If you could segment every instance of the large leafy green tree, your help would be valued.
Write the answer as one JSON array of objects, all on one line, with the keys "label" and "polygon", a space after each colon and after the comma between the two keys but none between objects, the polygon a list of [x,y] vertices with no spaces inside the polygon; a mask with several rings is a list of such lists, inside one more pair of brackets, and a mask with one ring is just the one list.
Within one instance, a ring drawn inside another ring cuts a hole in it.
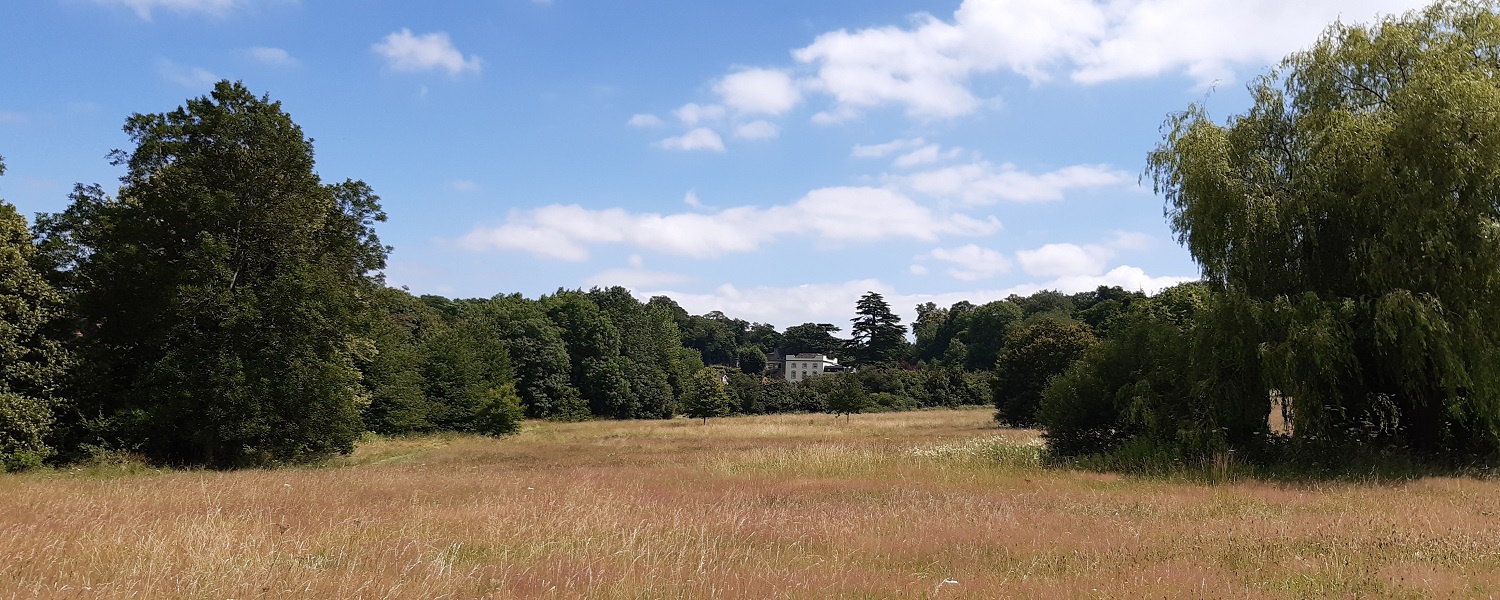
[{"label": "large leafy green tree", "polygon": [[997,359],[993,387],[994,402],[997,409],[996,419],[1012,426],[1031,426],[1037,423],[1037,410],[1043,393],[1054,378],[1065,371],[1097,342],[1087,325],[1068,319],[1044,315],[1018,328],[1007,337],[1004,350]]},{"label": "large leafy green tree", "polygon": [[314,171],[313,146],[279,104],[228,81],[218,83],[211,93],[170,112],[132,115],[124,128],[136,148],[114,153],[116,163],[128,167],[116,198],[95,187],[78,187],[66,212],[48,219],[43,229],[54,246],[67,246],[59,266],[72,272],[88,368],[78,401],[91,433],[163,461],[225,467],[308,460],[350,450],[363,428],[359,413],[366,402],[355,361],[367,359],[375,347],[361,332],[372,273],[383,267],[387,250],[377,239],[372,226],[385,218],[371,189],[360,181],[324,184]]},{"label": "large leafy green tree", "polygon": [[1212,121],[1201,104],[1169,119],[1163,142],[1149,157],[1149,174],[1166,199],[1169,221],[1217,292],[1202,317],[1219,341],[1212,370],[1218,401],[1205,408],[1214,425],[1241,439],[1264,429],[1270,389],[1292,397],[1294,435],[1306,438],[1375,436],[1420,450],[1447,453],[1500,451],[1500,279],[1500,34],[1496,2],[1454,0],[1368,26],[1334,24],[1312,48],[1288,56],[1279,68],[1250,85],[1254,107],[1222,124]]},{"label": "large leafy green tree", "polygon": [[[70,361],[70,355],[51,332],[51,326],[61,315],[64,299],[32,265],[37,253],[25,220],[10,203],[0,200],[0,470],[13,470],[36,465],[55,451],[47,444],[60,400],[58,393]],[[6,166],[0,157],[0,175]]]}]

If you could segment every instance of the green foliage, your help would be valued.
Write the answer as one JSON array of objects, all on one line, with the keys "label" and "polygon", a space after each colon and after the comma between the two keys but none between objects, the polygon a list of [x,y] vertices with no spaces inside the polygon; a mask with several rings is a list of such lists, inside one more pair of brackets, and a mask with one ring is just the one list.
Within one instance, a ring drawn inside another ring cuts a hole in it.
[{"label": "green foliage", "polygon": [[738,362],[741,371],[748,374],[759,375],[764,372],[767,365],[767,358],[763,351],[758,347],[754,346],[747,346],[739,349],[738,354]]},{"label": "green foliage", "polygon": [[[57,410],[64,403],[59,393],[73,358],[59,340],[57,323],[63,315],[64,299],[33,266],[37,252],[24,218],[7,202],[0,200],[0,464],[8,471],[35,466],[54,452],[48,441]],[[0,158],[0,174],[5,170]]]},{"label": "green foliage", "polygon": [[856,306],[857,317],[852,319],[852,337],[848,344],[849,350],[859,365],[891,364],[905,358],[907,350],[906,329],[880,294],[872,291],[862,296]]},{"label": "green foliage", "polygon": [[1026,427],[1037,423],[1037,410],[1043,393],[1054,378],[1064,372],[1096,342],[1087,325],[1044,315],[1013,331],[1006,341],[1006,348],[997,359],[993,387],[994,403],[997,409],[996,419],[1008,425]]},{"label": "green foliage", "polygon": [[513,382],[499,387],[486,390],[475,414],[474,431],[485,435],[502,436],[517,433],[525,416],[524,409]]},{"label": "green foliage", "polygon": [[841,351],[844,347],[844,341],[833,336],[840,328],[831,324],[804,323],[796,326],[788,327],[782,337],[782,352],[787,355],[806,353],[824,354],[830,356],[839,356]]},{"label": "green foliage", "polygon": [[1113,319],[1109,337],[1087,350],[1080,359],[1049,384],[1041,400],[1037,417],[1052,452],[1057,455],[1079,455],[1106,452],[1135,437],[1151,438],[1157,446],[1181,447],[1186,454],[1205,450],[1202,434],[1214,428],[1200,419],[1206,407],[1204,391],[1196,385],[1195,354],[1192,324],[1196,311],[1181,313],[1178,300],[1193,293],[1183,288],[1202,288],[1201,284],[1185,284],[1162,292],[1157,298],[1136,303],[1130,311]]},{"label": "green foliage", "polygon": [[[837,416],[847,416],[860,413],[871,405],[871,397],[857,378],[841,374],[823,376],[815,379],[823,379],[830,383],[825,399],[826,411]],[[894,397],[891,393],[883,396]]]},{"label": "green foliage", "polygon": [[159,461],[226,467],[312,460],[349,450],[364,429],[359,415],[368,400],[356,366],[373,357],[375,346],[364,336],[362,312],[374,290],[369,274],[383,267],[387,250],[374,235],[373,224],[385,218],[370,188],[358,181],[324,185],[313,170],[312,145],[276,102],[256,97],[239,84],[220,82],[211,93],[171,112],[130,116],[124,129],[136,145],[133,153],[116,152],[115,161],[128,167],[116,199],[97,186],[77,188],[66,211],[40,223],[51,264],[69,272],[65,280],[75,287],[87,369],[79,378],[79,414],[90,415],[89,432],[126,448],[136,448]]},{"label": "green foliage", "polygon": [[517,380],[518,391],[529,417],[570,420],[588,419],[587,405],[571,382],[571,363],[562,331],[549,318],[541,302],[525,299],[518,294],[500,295],[477,305],[476,309],[484,312],[495,334],[504,344]]},{"label": "green foliage", "polygon": [[[1011,301],[995,301],[973,308],[966,314],[964,327],[956,337],[956,341],[960,341],[965,365],[970,371],[987,371],[992,370],[1010,333],[1023,319],[1023,312],[1020,306]],[[958,358],[955,353],[949,360]]]},{"label": "green foliage", "polygon": [[683,411],[690,417],[703,419],[706,424],[707,418],[728,416],[732,409],[732,402],[722,378],[727,377],[719,370],[708,368],[703,368],[694,373],[689,383],[683,404]]},{"label": "green foliage", "polygon": [[364,383],[369,392],[370,402],[363,411],[363,421],[369,430],[383,434],[394,434],[434,430],[436,426],[432,417],[434,410],[425,392],[426,382],[422,371],[426,350],[424,340],[444,327],[443,316],[431,307],[402,290],[379,287],[372,296],[368,330],[377,350],[373,358],[360,365]]},{"label": "green foliage", "polygon": [[1201,104],[1169,119],[1163,141],[1149,157],[1149,174],[1167,201],[1168,218],[1216,291],[1201,326],[1221,343],[1207,371],[1222,390],[1210,406],[1210,420],[1228,431],[1231,440],[1250,439],[1265,426],[1256,422],[1272,389],[1293,397],[1293,435],[1305,439],[1377,438],[1418,451],[1452,455],[1500,452],[1500,325],[1500,237],[1495,234],[1500,175],[1500,93],[1495,74],[1500,71],[1500,17],[1493,2],[1442,1],[1420,12],[1389,18],[1369,27],[1335,23],[1311,49],[1287,56],[1279,69],[1251,84],[1254,107],[1221,125],[1211,121]]},{"label": "green foliage", "polygon": [[0,471],[18,471],[40,466],[42,461],[55,453],[47,442],[54,420],[52,408],[46,401],[13,393],[0,391]]}]

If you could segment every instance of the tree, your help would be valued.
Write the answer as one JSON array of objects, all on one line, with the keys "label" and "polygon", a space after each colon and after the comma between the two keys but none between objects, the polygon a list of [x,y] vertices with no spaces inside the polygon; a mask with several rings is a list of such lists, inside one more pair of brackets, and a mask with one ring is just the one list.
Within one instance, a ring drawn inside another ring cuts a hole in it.
[{"label": "tree", "polygon": [[959,336],[965,351],[965,367],[973,371],[991,371],[1011,331],[1023,318],[1023,310],[1011,301],[994,301],[968,310],[965,316],[966,325]]},{"label": "tree", "polygon": [[474,430],[484,435],[499,436],[509,435],[519,432],[524,416],[524,410],[519,396],[516,392],[515,383],[511,382],[485,391],[484,396],[476,412]]},{"label": "tree", "polygon": [[1221,125],[1212,121],[1201,104],[1169,118],[1162,143],[1150,154],[1148,173],[1166,199],[1171,226],[1193,255],[1214,291],[1202,324],[1219,339],[1215,403],[1203,408],[1234,443],[1264,431],[1270,389],[1294,397],[1293,432],[1301,439],[1373,437],[1426,452],[1492,454],[1500,446],[1500,328],[1500,236],[1494,235],[1500,196],[1500,77],[1500,20],[1495,2],[1452,0],[1368,26],[1333,24],[1310,49],[1295,53],[1250,86],[1254,107]]},{"label": "tree", "polygon": [[443,328],[443,316],[430,306],[403,290],[380,288],[371,296],[371,310],[367,313],[370,323],[367,327],[377,351],[374,356],[358,365],[370,400],[363,413],[363,420],[367,428],[377,433],[398,434],[433,430],[437,427],[433,420],[434,408],[425,393],[427,384],[422,371],[426,355],[425,340]]},{"label": "tree", "polygon": [[490,323],[510,354],[510,361],[517,377],[518,392],[529,417],[558,420],[583,420],[590,416],[588,406],[571,382],[571,361],[561,330],[550,320],[541,303],[513,294],[495,296],[478,307],[488,314]]},{"label": "tree", "polygon": [[726,416],[731,413],[733,403],[727,391],[723,373],[715,369],[703,368],[694,373],[689,384],[683,407],[689,417],[703,419],[705,425],[708,418]]},{"label": "tree", "polygon": [[1006,340],[1005,349],[997,359],[993,389],[997,420],[1013,426],[1026,427],[1036,424],[1036,413],[1043,393],[1054,378],[1070,367],[1096,341],[1087,326],[1078,322],[1049,316],[1045,316],[1015,330]]},{"label": "tree", "polygon": [[[64,376],[71,363],[70,355],[49,329],[62,314],[64,299],[32,265],[37,253],[25,220],[10,203],[0,200],[0,470],[15,470],[35,466],[55,452],[48,442],[61,399],[59,395]],[[4,160],[0,157],[0,175],[5,171]]]},{"label": "tree", "polygon": [[759,375],[763,373],[767,365],[767,359],[765,354],[757,346],[746,346],[738,349],[738,361],[741,371],[748,374]]},{"label": "tree", "polygon": [[861,412],[870,405],[870,396],[857,378],[850,375],[845,374],[828,377],[835,382],[826,394],[825,400],[826,410],[837,417],[841,415],[847,417]]},{"label": "tree", "polygon": [[802,353],[813,353],[829,355],[837,355],[839,349],[843,347],[844,341],[834,337],[832,333],[840,331],[839,327],[829,324],[806,323],[787,328],[782,337],[782,350],[784,354],[791,355]]},{"label": "tree", "polygon": [[1205,389],[1197,383],[1202,376],[1195,371],[1195,328],[1206,288],[1198,282],[1170,287],[1152,298],[1133,301],[1129,309],[1112,319],[1109,337],[1085,351],[1082,357],[1047,386],[1036,415],[1051,452],[1064,456],[1105,452],[1132,438],[1145,438],[1158,448],[1178,451],[1181,455],[1200,455],[1220,448],[1208,424],[1200,421]]},{"label": "tree", "polygon": [[223,81],[208,95],[168,113],[131,115],[124,126],[136,149],[113,153],[115,164],[127,166],[117,198],[108,197],[99,186],[78,186],[65,213],[49,217],[41,228],[64,262],[55,261],[79,287],[76,299],[88,368],[78,402],[92,434],[166,462],[228,467],[312,460],[350,450],[364,428],[359,415],[366,401],[356,364],[372,355],[375,346],[362,334],[362,312],[375,284],[369,275],[384,266],[387,250],[374,235],[373,224],[386,218],[369,186],[355,180],[325,185],[315,173],[312,144],[276,101],[254,95],[241,84]]},{"label": "tree", "polygon": [[753,323],[745,333],[745,344],[759,348],[763,354],[771,353],[782,347],[782,334],[777,331],[773,325],[765,323]]},{"label": "tree", "polygon": [[861,297],[856,306],[857,317],[852,319],[852,338],[850,342],[851,349],[858,363],[868,365],[893,363],[903,358],[908,345],[905,337],[906,327],[900,324],[900,317],[894,313],[880,294],[870,291]]}]

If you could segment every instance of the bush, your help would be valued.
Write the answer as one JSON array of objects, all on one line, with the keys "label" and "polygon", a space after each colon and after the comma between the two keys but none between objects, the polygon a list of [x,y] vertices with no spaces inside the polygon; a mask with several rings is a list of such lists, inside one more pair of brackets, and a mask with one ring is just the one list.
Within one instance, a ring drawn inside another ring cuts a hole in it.
[{"label": "bush", "polygon": [[45,439],[50,433],[53,421],[52,411],[44,401],[11,393],[0,393],[0,466],[6,471],[18,471],[36,467],[53,454],[53,449],[46,444]]},{"label": "bush", "polygon": [[1012,332],[1009,336],[996,364],[993,394],[997,420],[1013,426],[1028,427],[1037,424],[1037,411],[1043,393],[1054,377],[1063,373],[1096,342],[1088,326],[1082,323],[1049,316],[1042,316]]},{"label": "bush", "polygon": [[475,430],[483,435],[502,436],[517,433],[524,418],[524,409],[514,383],[508,383],[500,387],[488,389],[485,393],[475,414]]}]

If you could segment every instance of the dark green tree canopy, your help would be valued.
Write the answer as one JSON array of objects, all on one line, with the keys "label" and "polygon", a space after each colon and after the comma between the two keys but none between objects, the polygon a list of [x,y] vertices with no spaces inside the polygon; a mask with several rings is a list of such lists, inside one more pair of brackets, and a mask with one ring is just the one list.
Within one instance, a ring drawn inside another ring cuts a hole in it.
[{"label": "dark green tree canopy", "polygon": [[1334,24],[1310,49],[1287,56],[1279,68],[1250,85],[1254,107],[1220,125],[1198,104],[1168,120],[1163,143],[1150,155],[1148,173],[1166,199],[1168,219],[1217,292],[1205,313],[1220,340],[1220,356],[1243,356],[1219,365],[1217,382],[1233,396],[1219,422],[1232,431],[1253,428],[1264,412],[1238,408],[1263,404],[1272,388],[1294,397],[1294,432],[1309,436],[1375,435],[1421,449],[1450,452],[1495,452],[1500,445],[1500,323],[1500,125],[1500,19],[1495,2],[1451,0],[1368,26]]},{"label": "dark green tree canopy", "polygon": [[314,171],[312,144],[277,103],[226,80],[210,93],[168,113],[131,115],[124,128],[136,149],[114,152],[115,163],[128,167],[117,197],[108,197],[99,186],[78,187],[66,212],[49,217],[40,228],[65,260],[53,260],[75,283],[89,369],[82,412],[105,418],[91,421],[94,434],[162,460],[220,467],[306,460],[349,450],[362,429],[359,413],[366,399],[355,363],[374,349],[361,332],[371,273],[383,267],[387,250],[374,235],[373,224],[386,218],[369,186],[357,181],[324,185]]},{"label": "dark green tree canopy", "polygon": [[802,353],[816,353],[828,355],[838,355],[840,350],[844,345],[844,340],[834,337],[833,333],[840,331],[840,327],[825,323],[806,323],[787,328],[782,337],[782,352],[787,355]]},{"label": "dark green tree canopy", "polygon": [[1063,373],[1097,342],[1088,326],[1079,322],[1044,315],[1014,330],[1007,338],[1004,350],[997,359],[993,389],[998,421],[1016,426],[1031,426],[1037,423],[1037,411],[1043,394],[1053,378]]},{"label": "dark green tree canopy", "polygon": [[863,364],[883,364],[895,362],[905,357],[907,342],[905,338],[906,327],[900,324],[901,318],[894,313],[880,294],[872,291],[862,296],[855,306],[857,315],[852,321],[850,348],[856,359]]}]

